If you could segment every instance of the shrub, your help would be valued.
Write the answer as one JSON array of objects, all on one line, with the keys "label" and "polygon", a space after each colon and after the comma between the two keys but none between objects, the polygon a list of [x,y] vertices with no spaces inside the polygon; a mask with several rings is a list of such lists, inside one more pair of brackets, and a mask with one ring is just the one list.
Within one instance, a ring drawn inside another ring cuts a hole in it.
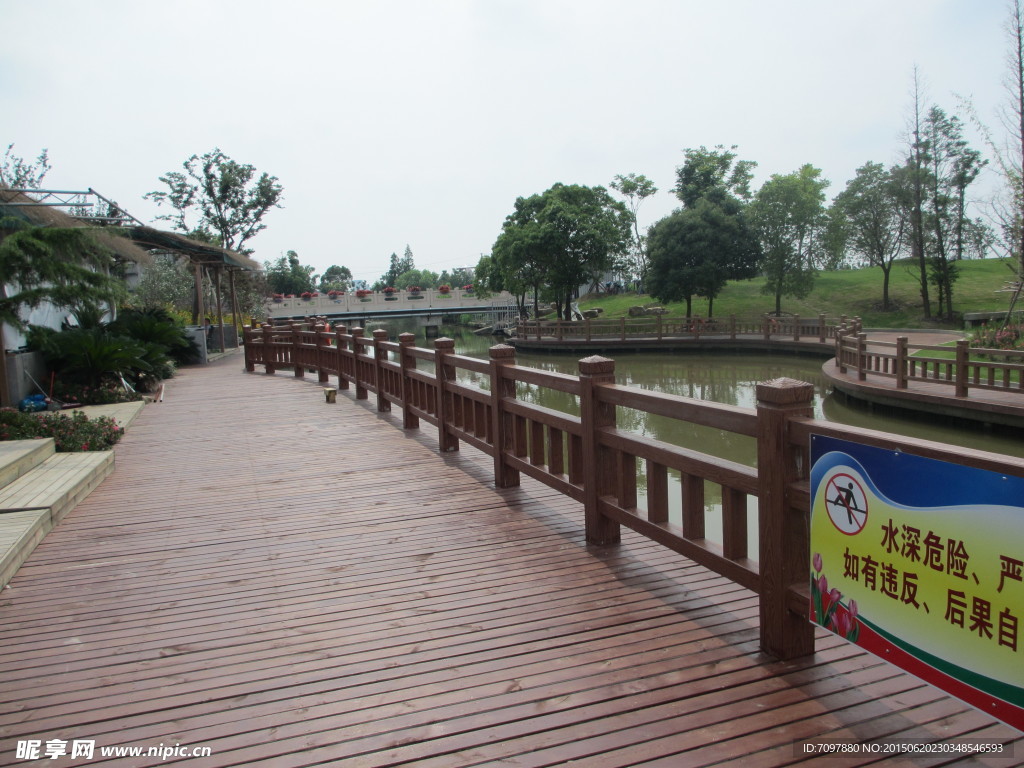
[{"label": "shrub", "polygon": [[1001,328],[984,325],[975,331],[970,344],[974,347],[1007,350],[1024,350],[1024,326],[1017,324],[1009,324]]},{"label": "shrub", "polygon": [[57,452],[71,452],[108,450],[120,440],[124,430],[110,417],[100,417],[90,420],[81,410],[68,414],[59,412],[47,413],[23,413],[11,408],[0,408],[0,440],[53,438]]}]

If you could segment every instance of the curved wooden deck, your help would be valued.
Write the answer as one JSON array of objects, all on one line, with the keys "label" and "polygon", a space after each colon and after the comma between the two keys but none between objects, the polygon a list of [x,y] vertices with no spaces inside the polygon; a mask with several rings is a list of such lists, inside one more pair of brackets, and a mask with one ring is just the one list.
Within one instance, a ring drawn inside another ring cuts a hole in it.
[{"label": "curved wooden deck", "polygon": [[[912,380],[905,389],[898,389],[894,377],[867,371],[864,380],[860,379],[856,370],[841,371],[834,358],[821,366],[823,375],[837,391],[854,398],[889,407],[1021,429],[1024,428],[1024,390],[1018,387],[1000,390],[971,387],[963,396],[956,396],[949,382]],[[872,342],[894,342],[898,336],[906,336],[914,345],[939,345],[951,341],[950,332],[876,332],[869,333],[868,348],[872,350]]]},{"label": "curved wooden deck", "polygon": [[[525,477],[520,488],[494,489],[491,459],[470,448],[439,456],[433,431],[402,432],[398,415],[381,414],[344,392],[329,406],[319,384],[290,375],[242,375],[240,355],[181,373],[162,404],[148,405],[117,448],[117,470],[38,547],[4,593],[0,613],[0,765],[159,765],[161,758],[16,761],[17,740],[94,739],[99,746],[176,744],[211,747],[212,757],[186,760],[185,765],[346,766],[601,766],[781,765],[814,760],[793,744],[813,738],[857,742],[872,738],[1015,740],[1017,757],[989,760],[999,766],[1024,764],[1024,735],[823,632],[815,655],[791,662],[771,662],[758,652],[757,601],[752,593],[625,529],[621,546],[595,550],[584,545],[581,505]],[[920,765],[975,764],[981,759],[949,755]],[[879,759],[830,757],[828,765],[859,765]]]}]

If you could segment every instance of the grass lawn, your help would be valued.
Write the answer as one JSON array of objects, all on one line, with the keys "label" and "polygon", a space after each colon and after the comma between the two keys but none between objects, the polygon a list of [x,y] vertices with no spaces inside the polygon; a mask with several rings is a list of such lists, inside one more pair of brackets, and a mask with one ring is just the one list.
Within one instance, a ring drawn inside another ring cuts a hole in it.
[{"label": "grass lawn", "polygon": [[[885,313],[881,309],[883,271],[877,267],[819,273],[813,292],[803,299],[782,298],[782,311],[809,317],[823,313],[830,317],[843,315],[861,317],[865,327],[888,328],[960,327],[959,323],[953,325],[924,320],[917,276],[908,260],[893,265],[890,282],[890,299],[894,307]],[[957,313],[1006,310],[1011,294],[999,291],[1015,276],[1007,261],[1000,258],[960,262],[961,277],[954,285],[953,307]],[[730,282],[714,301],[714,315],[720,317],[732,314],[743,317],[758,316],[774,309],[774,297],[762,294],[763,277],[745,281]],[[646,295],[621,294],[616,296],[589,297],[580,301],[580,309],[603,308],[605,317],[625,316],[632,305],[657,303],[654,298]],[[708,316],[708,301],[696,297],[693,301],[693,314],[700,316]],[[665,304],[671,316],[685,316],[685,302]]]}]

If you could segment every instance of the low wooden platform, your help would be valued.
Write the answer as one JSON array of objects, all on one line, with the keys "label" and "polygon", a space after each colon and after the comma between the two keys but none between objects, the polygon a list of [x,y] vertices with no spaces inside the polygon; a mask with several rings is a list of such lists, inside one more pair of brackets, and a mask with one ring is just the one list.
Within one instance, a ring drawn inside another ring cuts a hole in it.
[{"label": "low wooden platform", "polygon": [[[796,662],[774,663],[757,652],[756,601],[751,593],[626,530],[621,547],[587,549],[579,505],[533,482],[500,492],[487,483],[490,459],[469,449],[440,456],[432,429],[403,433],[398,415],[380,415],[345,391],[332,406],[313,380],[241,374],[239,358],[227,358],[174,379],[174,397],[145,409],[116,450],[117,470],[37,548],[0,600],[0,765],[161,765],[161,758],[100,758],[98,749],[116,745],[210,747],[212,756],[181,761],[183,765],[338,766],[657,766],[822,764],[840,766],[879,762],[879,757],[815,758],[799,749],[808,738],[998,739],[1014,746],[1017,757],[985,760],[957,755],[902,763],[1024,765],[1024,735],[824,633],[816,654]],[[94,759],[15,760],[18,739],[96,740]]]},{"label": "low wooden platform", "polygon": [[114,455],[112,451],[77,453],[55,453],[53,439],[0,442],[0,588],[7,584],[40,541],[113,470]]}]

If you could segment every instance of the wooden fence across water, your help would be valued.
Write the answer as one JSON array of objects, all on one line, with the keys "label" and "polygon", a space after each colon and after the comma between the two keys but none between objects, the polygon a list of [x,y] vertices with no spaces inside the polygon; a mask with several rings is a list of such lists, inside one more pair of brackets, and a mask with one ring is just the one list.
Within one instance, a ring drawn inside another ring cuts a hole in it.
[{"label": "wooden fence across water", "polygon": [[[809,447],[812,433],[1024,478],[1024,460],[812,419],[813,385],[784,378],[758,384],[756,409],[709,403],[615,384],[614,361],[597,356],[580,360],[578,377],[517,366],[514,349],[501,344],[491,348],[488,361],[455,354],[452,339],[436,339],[434,349],[415,347],[413,334],[402,334],[393,342],[382,329],[365,336],[363,330],[296,325],[245,330],[245,368],[250,372],[263,365],[267,373],[290,368],[298,378],[310,371],[326,384],[335,375],[342,389],[354,387],[357,400],[375,396],[378,411],[403,410],[403,428],[416,429],[423,420],[437,427],[440,451],[456,451],[462,441],[492,456],[494,483],[499,487],[515,486],[523,473],[583,503],[586,541],[599,545],[615,544],[622,524],[759,594],[761,646],[765,652],[785,660],[814,650],[814,628],[808,621],[810,484]],[[757,466],[749,467],[616,428],[616,409],[627,408],[754,438],[757,445]],[[575,396],[579,415],[572,415],[516,399],[517,384],[548,388]],[[705,538],[705,484],[721,488],[723,540],[720,544]],[[682,524],[669,520],[669,472],[680,474],[682,499]],[[749,552],[747,497],[756,497],[759,552]],[[457,379],[460,369],[490,380],[488,390]],[[644,507],[638,504],[638,473],[648,488]]]}]

